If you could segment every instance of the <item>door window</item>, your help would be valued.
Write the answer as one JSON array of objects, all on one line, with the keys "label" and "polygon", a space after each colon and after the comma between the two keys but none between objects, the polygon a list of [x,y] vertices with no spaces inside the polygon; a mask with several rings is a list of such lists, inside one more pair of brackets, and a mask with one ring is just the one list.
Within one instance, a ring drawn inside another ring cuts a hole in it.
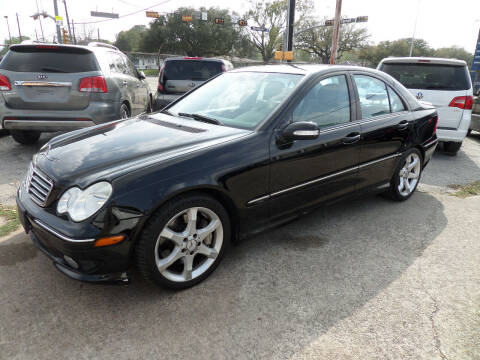
[{"label": "door window", "polygon": [[385,83],[384,82],[370,76],[360,75],[354,75],[354,79],[357,87],[363,119],[390,113],[390,109],[389,100]]},{"label": "door window", "polygon": [[124,74],[127,74],[128,72],[127,66],[123,59],[119,54],[115,53],[111,52],[113,53],[109,53],[109,63],[111,71]]},{"label": "door window", "polygon": [[399,96],[397,94],[392,88],[388,87],[388,93],[389,93],[391,109],[392,113],[396,112],[400,112],[406,110],[403,102]]},{"label": "door window", "polygon": [[138,78],[137,71],[135,67],[131,61],[126,56],[122,56],[123,59],[126,65],[127,73],[129,75],[133,77]]},{"label": "door window", "polygon": [[347,83],[345,75],[339,75],[320,80],[304,97],[296,107],[293,112],[293,122],[306,121],[312,121],[316,123],[321,127],[325,127],[350,122],[350,101]]}]

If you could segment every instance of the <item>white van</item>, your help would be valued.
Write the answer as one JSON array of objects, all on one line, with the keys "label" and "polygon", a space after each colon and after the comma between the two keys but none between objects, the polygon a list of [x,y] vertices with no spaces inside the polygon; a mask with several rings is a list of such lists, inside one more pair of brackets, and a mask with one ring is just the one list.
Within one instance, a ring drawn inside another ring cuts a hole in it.
[{"label": "white van", "polygon": [[468,132],[471,120],[473,103],[473,90],[466,62],[462,60],[452,59],[420,57],[390,57],[382,60],[376,69],[386,72],[405,86],[418,100],[431,103],[437,108],[439,119],[438,118],[437,136],[439,140],[444,142],[444,149],[452,154],[456,154]]}]

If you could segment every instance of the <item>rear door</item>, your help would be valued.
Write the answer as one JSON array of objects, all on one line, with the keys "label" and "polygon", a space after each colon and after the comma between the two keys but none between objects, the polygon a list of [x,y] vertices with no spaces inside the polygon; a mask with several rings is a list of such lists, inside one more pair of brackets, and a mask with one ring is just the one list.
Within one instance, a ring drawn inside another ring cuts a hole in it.
[{"label": "rear door", "polygon": [[165,66],[164,74],[165,92],[171,94],[182,94],[187,92],[219,73],[222,72],[222,63],[218,61],[212,61],[196,59],[174,59],[166,61]]},{"label": "rear door", "polygon": [[471,95],[471,86],[468,71],[465,66],[460,66],[434,63],[425,61],[421,63],[383,63],[381,70],[388,73],[400,82],[419,100],[432,103],[437,109],[439,118],[439,127],[453,129],[458,129],[464,110],[457,107],[450,107],[449,105],[454,98],[458,97]]},{"label": "rear door", "polygon": [[5,102],[10,108],[17,109],[42,110],[78,110],[86,108],[89,104],[90,98],[90,92],[79,92],[80,80],[85,77],[102,75],[99,65],[94,54],[89,49],[52,45],[13,46],[0,64],[0,72],[9,78],[13,91],[2,92]]},{"label": "rear door", "polygon": [[143,82],[139,78],[138,72],[133,64],[126,55],[122,54],[123,62],[124,60],[127,70],[127,74],[128,88],[133,102],[132,107],[132,115],[137,115],[145,111],[147,98],[147,91]]}]

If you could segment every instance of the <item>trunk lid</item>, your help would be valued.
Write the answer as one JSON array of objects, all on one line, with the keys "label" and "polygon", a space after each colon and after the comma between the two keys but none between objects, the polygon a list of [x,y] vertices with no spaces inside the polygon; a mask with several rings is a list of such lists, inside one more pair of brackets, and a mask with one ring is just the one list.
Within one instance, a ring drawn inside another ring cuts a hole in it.
[{"label": "trunk lid", "polygon": [[102,75],[94,54],[89,50],[81,47],[48,45],[18,45],[13,46],[0,64],[0,73],[9,78],[12,89],[8,92],[2,92],[5,101],[10,108],[17,109],[46,110],[78,110],[86,108],[89,104],[91,94],[87,92],[80,92],[78,88],[81,79],[85,77]]}]

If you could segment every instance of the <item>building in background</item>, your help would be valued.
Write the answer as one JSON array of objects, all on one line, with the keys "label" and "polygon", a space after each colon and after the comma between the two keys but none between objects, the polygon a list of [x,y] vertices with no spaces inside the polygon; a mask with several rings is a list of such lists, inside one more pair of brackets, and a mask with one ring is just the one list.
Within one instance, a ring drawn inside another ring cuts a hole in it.
[{"label": "building in background", "polygon": [[159,66],[158,58],[158,54],[156,53],[129,52],[126,52],[126,53],[128,57],[134,64],[137,68],[141,70],[150,69],[158,70]]}]

